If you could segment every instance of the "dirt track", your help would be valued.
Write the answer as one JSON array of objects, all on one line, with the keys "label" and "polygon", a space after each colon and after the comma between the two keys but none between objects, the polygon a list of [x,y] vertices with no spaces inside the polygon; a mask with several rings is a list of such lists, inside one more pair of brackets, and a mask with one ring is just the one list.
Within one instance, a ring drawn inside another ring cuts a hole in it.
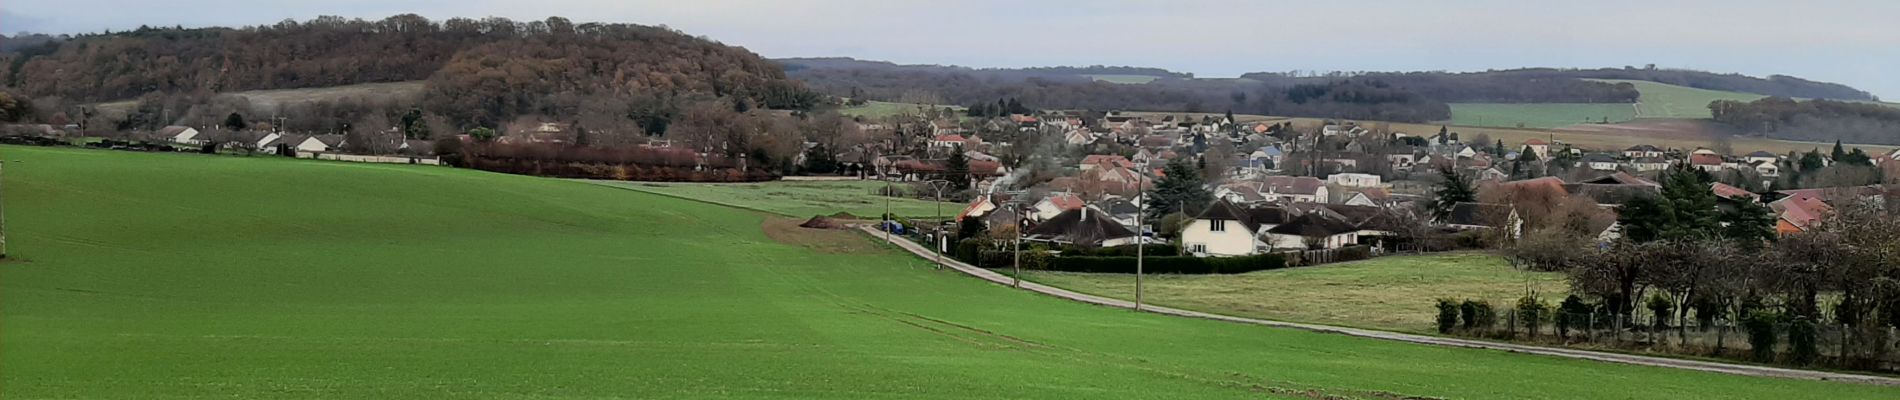
[{"label": "dirt track", "polygon": [[[1891,386],[1900,386],[1899,378],[1699,361],[1515,344],[1409,334],[1323,325],[1274,321],[1221,315],[1149,305],[1144,305],[1138,310],[1162,314],[1295,329],[1422,344],[1484,349],[1639,365],[1684,369],[1740,375],[1847,382]],[[1081,302],[1121,308],[1134,308],[1135,304],[1128,301],[1078,293],[1059,288],[1023,281],[1020,289]],[[980,279],[1008,286],[1012,284],[1012,277],[945,258],[948,267]],[[907,240],[893,239],[894,244],[918,256],[931,260],[934,256],[927,248]],[[883,235],[871,225],[858,228],[876,240],[882,240]]]}]

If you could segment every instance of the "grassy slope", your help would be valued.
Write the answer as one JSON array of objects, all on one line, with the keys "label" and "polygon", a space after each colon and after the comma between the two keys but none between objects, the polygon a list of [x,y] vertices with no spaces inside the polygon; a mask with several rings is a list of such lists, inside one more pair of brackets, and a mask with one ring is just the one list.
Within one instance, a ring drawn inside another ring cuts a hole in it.
[{"label": "grassy slope", "polygon": [[[886,184],[876,181],[783,181],[741,184],[722,184],[611,182],[603,181],[598,183],[637,190],[695,199],[794,217],[809,217],[815,215],[829,215],[842,211],[862,217],[874,219],[885,212],[885,197],[873,195]],[[900,198],[889,201],[893,215],[909,217],[933,217],[940,211],[946,215],[954,215],[962,210],[967,204],[946,201],[940,205],[935,202]]]},{"label": "grassy slope", "polygon": [[1639,118],[1708,118],[1712,116],[1708,106],[1713,101],[1722,100],[1753,101],[1767,96],[1755,94],[1701,89],[1639,80],[1600,80],[1604,82],[1633,84],[1641,93],[1638,108]]},{"label": "grassy slope", "polygon": [[576,182],[427,167],[165,154],[6,147],[6,191],[14,261],[0,265],[0,398],[815,398],[1227,398],[1268,396],[1258,391],[1316,389],[1325,394],[1372,398],[1368,391],[1460,398],[1891,398],[1893,389],[1823,382],[1764,379],[1464,349],[1430,347],[1130,312],[1046,298],[928,269],[913,257],[892,251],[832,255],[770,241],[759,230],[763,215],[714,205]]},{"label": "grassy slope", "polygon": [[[1423,333],[1434,330],[1433,300],[1444,297],[1482,299],[1501,305],[1512,304],[1525,293],[1527,286],[1536,288],[1546,299],[1561,299],[1568,290],[1561,274],[1517,272],[1497,257],[1478,253],[1454,253],[1438,255],[1385,257],[1367,261],[1231,275],[1155,275],[1144,281],[1145,299],[1159,305],[1230,315]],[[1133,275],[1039,272],[1026,275],[1026,279],[1091,294],[1132,300]]]},{"label": "grassy slope", "polygon": [[[284,103],[311,101],[334,101],[348,98],[413,99],[420,96],[424,85],[423,81],[405,81],[407,82],[374,83],[312,88],[230,92],[223,95],[240,97],[249,101],[252,107],[262,110],[273,109]],[[137,105],[136,99],[96,104],[101,110],[117,112],[128,111]]]},{"label": "grassy slope", "polygon": [[1112,74],[1094,74],[1090,75],[1082,75],[1096,81],[1121,84],[1143,84],[1151,82],[1160,78],[1156,76],[1146,75]]},{"label": "grassy slope", "polygon": [[1499,103],[1456,103],[1451,105],[1453,118],[1452,123],[1457,125],[1507,127],[1548,128],[1553,128],[1592,122],[1607,118],[1611,122],[1623,122],[1635,119],[1635,110],[1630,104],[1580,104],[1558,103],[1517,104]]},{"label": "grassy slope", "polygon": [[[851,116],[870,118],[881,118],[896,115],[907,115],[919,113],[919,107],[924,107],[924,105],[912,103],[903,103],[876,101],[867,101],[864,105],[843,107],[837,110],[840,114]],[[936,108],[948,107],[957,110],[962,110],[966,107],[958,106],[948,106],[940,105]]]}]

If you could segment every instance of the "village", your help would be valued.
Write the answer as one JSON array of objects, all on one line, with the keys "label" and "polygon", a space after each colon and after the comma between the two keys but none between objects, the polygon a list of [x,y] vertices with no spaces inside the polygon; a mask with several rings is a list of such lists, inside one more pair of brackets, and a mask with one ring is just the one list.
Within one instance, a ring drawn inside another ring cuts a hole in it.
[{"label": "village", "polygon": [[[1025,240],[1057,246],[1112,247],[1136,243],[1174,243],[1183,255],[1218,257],[1367,246],[1375,252],[1456,247],[1417,240],[1422,229],[1453,237],[1461,232],[1496,231],[1504,237],[1522,237],[1526,220],[1537,221],[1570,198],[1592,205],[1591,237],[1608,243],[1621,235],[1615,209],[1635,199],[1660,197],[1659,176],[1672,170],[1705,172],[1714,180],[1705,189],[1725,201],[1744,201],[1771,207],[1780,234],[1803,232],[1838,203],[1885,196],[1894,188],[1891,179],[1822,173],[1838,162],[1877,168],[1880,176],[1900,177],[1900,150],[1872,156],[1860,150],[1781,154],[1760,151],[1727,155],[1710,148],[1668,149],[1642,144],[1619,149],[1588,149],[1539,138],[1511,144],[1481,136],[1462,138],[1448,127],[1429,133],[1396,132],[1373,124],[1329,120],[1322,126],[1296,126],[1290,121],[1235,122],[1230,115],[1058,111],[970,121],[936,120],[913,132],[836,155],[846,173],[865,178],[920,184],[937,180],[968,183],[949,192],[969,204],[949,222],[978,217],[988,226],[1023,226]],[[1207,195],[1162,200],[1179,204],[1156,204],[1156,183],[1169,180],[1169,163],[1184,163]],[[1438,192],[1450,178],[1470,180],[1474,197],[1439,205]],[[1467,247],[1494,247],[1498,244],[1464,240]],[[892,130],[872,123],[865,130]],[[935,195],[927,188],[913,193]]]}]

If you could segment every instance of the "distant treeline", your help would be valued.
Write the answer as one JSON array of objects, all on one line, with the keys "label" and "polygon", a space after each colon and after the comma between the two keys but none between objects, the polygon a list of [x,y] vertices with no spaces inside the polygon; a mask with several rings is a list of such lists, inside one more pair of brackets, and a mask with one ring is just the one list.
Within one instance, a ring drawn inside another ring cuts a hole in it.
[{"label": "distant treeline", "polygon": [[1746,132],[1779,139],[1811,141],[1838,141],[1869,144],[1900,144],[1900,108],[1874,104],[1825,100],[1798,101],[1783,97],[1770,97],[1748,102],[1722,100],[1709,104],[1715,121],[1736,127]]},{"label": "distant treeline", "polygon": [[[1783,76],[1763,78],[1695,71],[1646,68],[1602,69],[1522,69],[1463,73],[1408,72],[1336,73],[1320,75],[1249,73],[1238,79],[1191,79],[1191,75],[1134,67],[1064,67],[1013,69],[984,69],[935,65],[908,65],[843,58],[781,59],[790,77],[803,81],[818,91],[844,96],[859,96],[874,100],[936,104],[968,104],[1018,97],[1030,108],[1054,109],[1073,108],[1255,113],[1259,114],[1389,120],[1413,122],[1449,119],[1448,103],[1473,102],[1520,103],[1632,103],[1641,95],[1632,85],[1592,81],[1586,79],[1623,79],[1646,80],[1716,90],[1819,98],[1872,99],[1870,94],[1846,86]],[[1125,74],[1158,76],[1157,80],[1144,84],[1119,84],[1096,82],[1084,75]]]},{"label": "distant treeline", "polygon": [[[1447,102],[1630,102],[1635,100],[1633,87],[1609,91],[1602,87],[1571,86],[1583,79],[1643,80],[1702,89],[1740,92],[1774,96],[1847,100],[1875,100],[1872,94],[1845,85],[1807,80],[1790,76],[1776,75],[1760,78],[1731,73],[1725,74],[1691,70],[1624,67],[1620,68],[1578,69],[1533,68],[1456,73],[1438,72],[1406,72],[1339,73],[1319,76],[1295,76],[1279,73],[1249,73],[1241,77],[1271,83],[1287,84],[1354,77],[1383,79]],[[1581,96],[1568,101],[1555,100],[1564,96]],[[1469,86],[1496,86],[1502,84],[1507,87],[1473,88]]]},{"label": "distant treeline", "polygon": [[887,63],[832,59],[779,60],[787,65],[790,77],[804,81],[815,90],[842,96],[858,95],[873,100],[946,105],[992,102],[1000,98],[1018,99],[1026,108],[1043,109],[1143,110],[1244,113],[1410,121],[1449,119],[1449,108],[1445,103],[1409,92],[1376,79],[1347,79],[1281,87],[1237,80],[1161,79],[1149,84],[1119,84],[1095,81],[1079,75],[1050,72],[1056,69],[991,70],[938,66],[901,66]]}]

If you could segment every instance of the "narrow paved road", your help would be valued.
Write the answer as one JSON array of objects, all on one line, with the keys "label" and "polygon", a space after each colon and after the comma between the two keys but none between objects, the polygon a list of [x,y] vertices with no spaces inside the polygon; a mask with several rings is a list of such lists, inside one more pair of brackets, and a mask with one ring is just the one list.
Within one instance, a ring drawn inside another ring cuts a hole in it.
[{"label": "narrow paved road", "polygon": [[[1431,345],[1487,349],[1609,362],[1684,369],[1741,375],[1848,382],[1892,386],[1900,386],[1900,379],[1887,377],[1678,359],[1462,339],[1409,334],[1335,326],[1265,320],[1222,315],[1150,305],[1143,305],[1139,310],[1162,314],[1304,330]],[[1020,283],[1022,289],[1071,300],[1120,308],[1134,308],[1135,304],[1128,301],[1080,293],[1026,281]],[[1009,276],[947,258],[943,258],[946,266],[981,279],[1008,286],[1014,282]],[[927,260],[934,260],[935,256],[928,248],[908,240],[893,238],[892,243]],[[870,224],[858,228],[879,241],[885,235]]]}]

